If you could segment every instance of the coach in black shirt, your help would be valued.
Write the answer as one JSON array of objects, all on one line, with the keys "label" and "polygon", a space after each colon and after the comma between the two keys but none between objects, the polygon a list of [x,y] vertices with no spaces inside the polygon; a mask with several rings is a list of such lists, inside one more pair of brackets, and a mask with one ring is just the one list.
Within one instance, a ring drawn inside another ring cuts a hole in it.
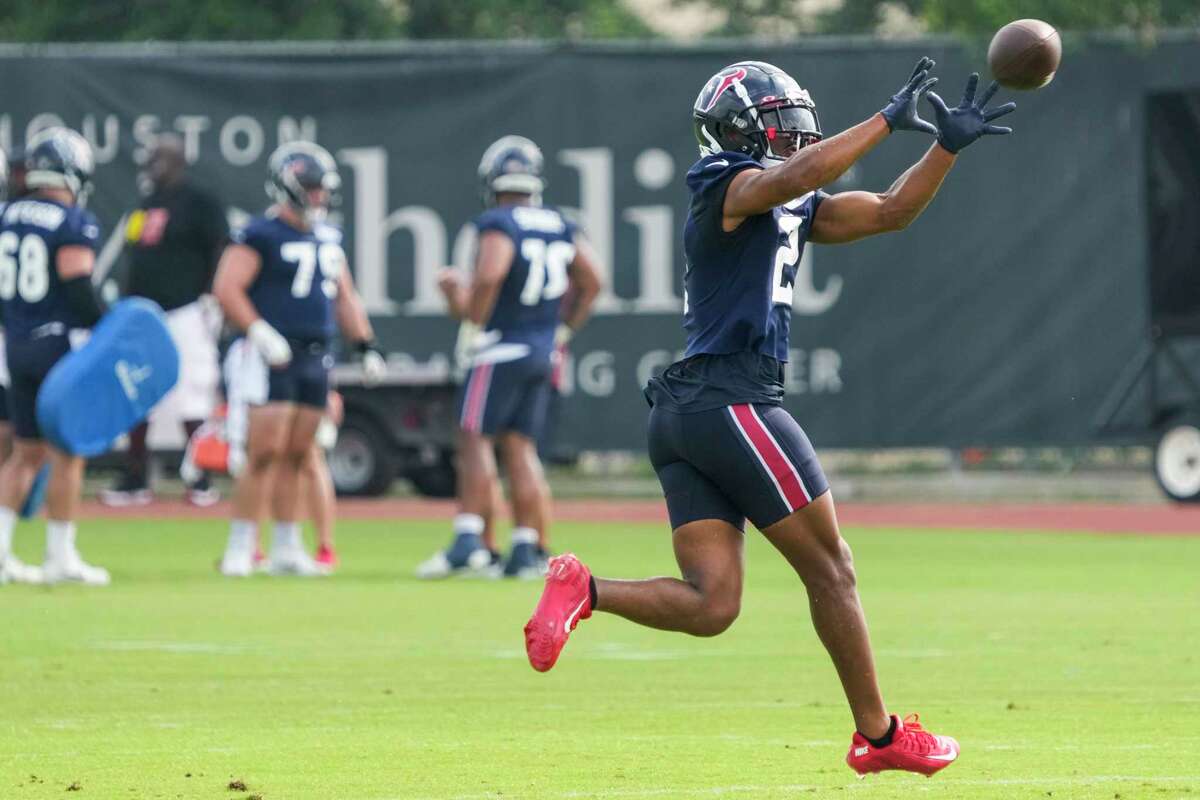
[{"label": "coach in black shirt", "polygon": [[[180,354],[180,378],[174,390],[156,407],[153,416],[181,419],[189,436],[211,414],[216,400],[220,377],[216,341],[219,313],[208,295],[218,259],[229,234],[224,208],[212,195],[189,182],[184,146],[181,138],[169,133],[159,137],[137,180],[145,200],[127,216],[125,246],[129,265],[122,295],[154,299],[167,313],[168,325]],[[115,487],[102,493],[102,500],[111,505],[141,505],[153,499],[147,480],[148,455],[146,445],[147,423],[132,430],[126,472]],[[219,499],[206,478],[188,487],[188,500],[198,505],[209,505]]]}]

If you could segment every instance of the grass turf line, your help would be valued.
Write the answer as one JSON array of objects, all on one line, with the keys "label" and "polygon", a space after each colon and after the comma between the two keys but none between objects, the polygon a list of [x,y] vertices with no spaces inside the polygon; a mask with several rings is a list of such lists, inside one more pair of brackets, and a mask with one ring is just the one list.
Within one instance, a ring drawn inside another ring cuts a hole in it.
[{"label": "grass turf line", "polygon": [[[746,590],[741,618],[727,634],[707,641],[647,630],[602,614],[582,623],[553,672],[537,675],[526,664],[520,630],[540,591],[537,583],[454,581],[424,584],[410,577],[414,564],[448,539],[446,522],[344,522],[338,527],[344,567],[332,580],[222,579],[214,572],[225,529],[211,521],[88,521],[79,526],[84,555],[114,572],[111,588],[0,586],[0,798],[70,797],[319,799],[829,797],[911,798],[1167,798],[1200,797],[1200,628],[1195,621],[1200,540],[850,529],[886,697],[895,712],[919,711],[930,728],[959,737],[964,758],[933,780],[893,773],[858,782],[842,762],[852,729],[832,668],[812,631],[802,587],[758,534],[748,535]],[[674,573],[669,534],[654,525],[561,524],[555,546],[577,551],[599,574],[629,577]],[[20,525],[17,553],[33,562],[42,547],[42,525]]]}]

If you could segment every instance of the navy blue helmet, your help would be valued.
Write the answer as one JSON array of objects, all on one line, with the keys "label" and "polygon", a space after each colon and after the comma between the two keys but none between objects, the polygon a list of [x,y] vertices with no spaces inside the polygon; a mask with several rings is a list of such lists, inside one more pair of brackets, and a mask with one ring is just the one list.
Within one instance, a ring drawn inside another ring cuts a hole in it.
[{"label": "navy blue helmet", "polygon": [[814,104],[806,90],[781,69],[763,62],[745,61],[727,66],[708,80],[695,101],[693,113],[694,131],[703,156],[723,151],[742,153],[764,164],[781,161],[798,149],[821,140],[822,135]]},{"label": "navy blue helmet", "polygon": [[73,193],[76,205],[84,206],[91,190],[94,165],[92,149],[84,137],[72,130],[61,127],[52,127],[39,132],[28,142],[25,153],[26,185],[29,190],[44,188],[65,188]]},{"label": "navy blue helmet", "polygon": [[[268,163],[268,179],[266,185],[266,192],[273,202],[288,205],[301,214],[310,225],[324,221],[330,207],[337,205],[340,199],[341,180],[334,159],[327,150],[311,142],[296,141],[281,145],[272,154]],[[327,191],[326,199],[316,205],[311,200],[309,192],[315,189],[323,189]]]},{"label": "navy blue helmet", "polygon": [[541,151],[535,143],[525,137],[514,135],[506,135],[490,145],[484,153],[478,168],[484,204],[489,207],[495,204],[495,196],[500,193],[512,193],[533,196],[535,204],[540,204],[541,194],[545,187],[543,175],[543,157]]}]

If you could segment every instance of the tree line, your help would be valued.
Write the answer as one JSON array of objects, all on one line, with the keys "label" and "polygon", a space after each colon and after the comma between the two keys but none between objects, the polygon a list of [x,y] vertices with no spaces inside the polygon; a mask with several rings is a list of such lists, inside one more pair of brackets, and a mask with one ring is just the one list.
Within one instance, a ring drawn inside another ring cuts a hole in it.
[{"label": "tree line", "polygon": [[[252,0],[0,0],[0,39],[8,42],[317,40],[442,39],[569,39],[653,38],[661,35],[641,7],[645,0]],[[1195,0],[844,0],[839,7],[811,13],[800,0],[670,0],[665,13],[681,10],[707,10],[714,21],[699,36],[839,34],[909,35],[922,32],[984,35],[1011,20],[1024,17],[1041,17],[1066,30],[1126,29],[1143,34],[1170,27],[1200,27],[1200,4]]]}]

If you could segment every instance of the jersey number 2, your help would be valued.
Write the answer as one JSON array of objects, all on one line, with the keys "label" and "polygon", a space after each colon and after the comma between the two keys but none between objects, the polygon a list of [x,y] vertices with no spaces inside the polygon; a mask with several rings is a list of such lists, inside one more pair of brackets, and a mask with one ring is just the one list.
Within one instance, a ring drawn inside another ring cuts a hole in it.
[{"label": "jersey number 2", "polygon": [[313,242],[300,242],[295,241],[282,244],[280,252],[282,259],[286,262],[297,265],[291,288],[293,296],[297,298],[307,297],[311,292],[315,271],[318,265],[323,276],[321,287],[326,297],[332,299],[337,295],[337,281],[344,262],[344,255],[340,247],[335,244],[326,243],[318,245]]},{"label": "jersey number 2", "polygon": [[572,243],[564,241],[556,241],[548,243],[541,239],[527,238],[521,242],[521,255],[529,264],[528,276],[520,296],[521,303],[528,306],[533,306],[544,300],[553,300],[563,295],[568,287],[567,270],[575,255],[575,248]]},{"label": "jersey number 2", "polygon": [[0,299],[11,300],[18,294],[23,301],[31,304],[39,302],[47,296],[50,281],[48,249],[43,239],[38,234],[28,234],[21,239],[14,231],[5,231],[0,236]]},{"label": "jersey number 2", "polygon": [[[788,240],[777,249],[773,274],[772,303],[778,305],[792,306],[795,274],[794,270],[801,256],[801,248],[799,244],[799,230],[805,221],[804,216],[782,215],[777,222],[780,230]],[[789,275],[785,273],[785,268],[792,268],[793,272]]]}]

